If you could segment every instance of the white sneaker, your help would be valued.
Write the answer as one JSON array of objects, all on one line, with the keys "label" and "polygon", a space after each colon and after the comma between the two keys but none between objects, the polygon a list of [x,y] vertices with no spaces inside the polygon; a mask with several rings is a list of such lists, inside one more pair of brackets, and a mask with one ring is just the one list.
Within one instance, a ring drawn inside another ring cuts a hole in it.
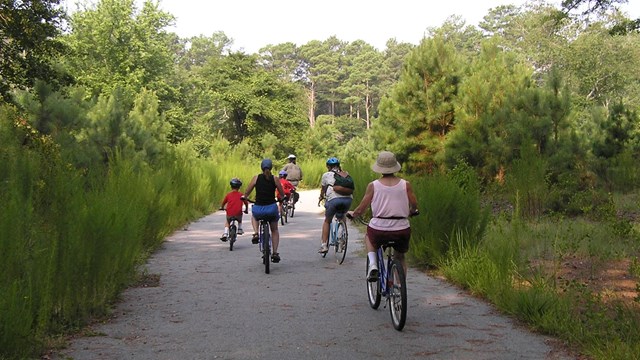
[{"label": "white sneaker", "polygon": [[371,282],[375,282],[378,281],[379,273],[379,271],[377,267],[377,264],[371,264],[369,267],[368,272],[367,281]]},{"label": "white sneaker", "polygon": [[243,235],[244,233],[243,229],[239,228],[241,229],[238,229],[237,234],[239,235]]},{"label": "white sneaker", "polygon": [[320,249],[318,250],[318,254],[319,253],[323,254],[328,252],[328,245],[326,244],[322,244]]}]

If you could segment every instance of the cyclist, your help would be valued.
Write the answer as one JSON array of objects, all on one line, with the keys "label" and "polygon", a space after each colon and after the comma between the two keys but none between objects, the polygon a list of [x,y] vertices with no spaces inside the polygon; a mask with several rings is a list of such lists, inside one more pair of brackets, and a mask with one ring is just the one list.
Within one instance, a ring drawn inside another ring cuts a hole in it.
[{"label": "cyclist", "polygon": [[224,232],[220,240],[227,241],[230,223],[230,219],[233,217],[237,218],[238,224],[238,229],[237,234],[241,236],[244,232],[242,228],[242,212],[243,203],[245,208],[244,213],[248,213],[248,201],[242,198],[242,193],[238,192],[242,184],[241,179],[235,178],[230,180],[231,191],[224,198],[219,209],[225,209],[226,204],[226,214]]},{"label": "cyclist", "polygon": [[336,172],[342,172],[339,159],[335,157],[330,157],[326,162],[327,171],[322,175],[321,182],[321,190],[319,200],[326,199],[325,204],[325,218],[322,225],[321,246],[317,253],[323,254],[328,252],[328,242],[330,225],[336,213],[341,212],[345,212],[350,208],[352,201],[352,195],[344,195],[340,194],[334,190],[333,186],[335,182],[335,176]]},{"label": "cyclist", "polygon": [[[284,191],[284,195],[281,194],[277,192],[277,197],[280,198],[288,200],[291,198],[291,194],[295,191],[295,186],[288,181],[287,176],[288,175],[286,171],[282,170],[279,173],[279,180],[281,184]],[[282,203],[280,203],[280,209],[281,213],[287,210],[282,208]]]},{"label": "cyclist", "polygon": [[247,199],[255,187],[256,191],[255,203],[252,207],[252,224],[254,232],[252,240],[253,245],[259,243],[258,234],[258,219],[264,219],[268,221],[270,226],[273,250],[271,261],[277,263],[281,260],[278,252],[279,238],[278,224],[279,216],[279,210],[276,203],[275,194],[276,188],[280,194],[284,193],[282,186],[278,180],[271,172],[273,166],[272,159],[262,159],[261,166],[262,173],[253,177],[246,189],[243,197]]},{"label": "cyclist", "polygon": [[369,258],[368,281],[377,281],[378,275],[377,257],[376,253],[378,248],[386,241],[392,240],[395,242],[394,249],[395,259],[401,263],[406,273],[407,269],[403,255],[408,251],[411,232],[408,217],[418,212],[418,205],[416,197],[409,182],[395,175],[402,168],[393,153],[386,151],[381,151],[378,156],[376,162],[371,166],[374,172],[381,174],[380,178],[368,184],[366,191],[360,203],[354,210],[348,213],[355,218],[361,215],[371,206],[372,218],[369,223],[365,237],[365,242]]},{"label": "cyclist", "polygon": [[[294,154],[290,154],[287,158],[289,163],[285,165],[282,170],[288,173],[287,179],[294,187],[298,186],[300,181],[302,181],[303,177],[303,173],[300,167],[296,162],[296,157]],[[293,198],[294,203],[297,203],[299,196],[298,192],[294,192],[294,200]]]}]

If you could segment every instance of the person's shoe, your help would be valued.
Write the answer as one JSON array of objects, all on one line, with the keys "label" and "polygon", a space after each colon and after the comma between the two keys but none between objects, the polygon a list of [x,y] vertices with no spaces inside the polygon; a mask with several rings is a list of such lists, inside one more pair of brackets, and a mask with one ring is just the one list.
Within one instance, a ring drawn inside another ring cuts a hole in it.
[{"label": "person's shoe", "polygon": [[237,234],[239,235],[243,235],[244,233],[243,229],[238,229]]},{"label": "person's shoe", "polygon": [[226,242],[227,240],[227,234],[224,234],[220,239],[221,241]]},{"label": "person's shoe", "polygon": [[259,242],[259,235],[256,233],[254,233],[252,237],[252,244],[258,244]]},{"label": "person's shoe", "polygon": [[379,270],[374,266],[370,266],[369,269],[367,279],[368,282],[374,282],[378,281],[379,275]]},{"label": "person's shoe", "polygon": [[320,250],[319,248],[318,253],[324,254],[328,252],[328,248],[327,244],[322,244]]},{"label": "person's shoe", "polygon": [[278,263],[280,262],[280,258],[279,253],[273,253],[271,257],[271,261],[274,263]]}]

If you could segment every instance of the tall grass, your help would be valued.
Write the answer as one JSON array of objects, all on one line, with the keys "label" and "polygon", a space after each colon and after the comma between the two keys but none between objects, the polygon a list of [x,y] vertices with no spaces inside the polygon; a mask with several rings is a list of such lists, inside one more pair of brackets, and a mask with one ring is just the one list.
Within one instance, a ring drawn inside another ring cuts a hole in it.
[{"label": "tall grass", "polygon": [[121,290],[128,285],[147,255],[173,230],[211,210],[215,193],[224,191],[224,185],[217,183],[219,169],[211,162],[182,158],[177,155],[155,169],[114,155],[107,168],[78,171],[60,160],[56,146],[46,138],[30,137],[4,126],[1,135],[3,147],[0,157],[0,197],[3,207],[0,217],[0,350],[0,357],[21,358],[36,356],[49,336],[78,328],[93,317],[105,314]]},{"label": "tall grass", "polygon": [[621,234],[615,235],[605,224],[561,218],[556,218],[529,223],[499,219],[491,225],[479,247],[468,247],[458,255],[451,254],[439,270],[449,279],[474,293],[487,299],[505,312],[522,320],[538,331],[558,337],[595,359],[637,359],[640,347],[640,335],[637,331],[640,326],[640,316],[637,311],[614,302],[607,305],[599,293],[591,293],[581,281],[562,280],[561,267],[571,259],[584,259],[592,265],[591,276],[598,276],[597,267],[607,262],[638,251],[637,245],[626,242]]},{"label": "tall grass", "polygon": [[419,204],[421,215],[412,219],[412,236],[409,254],[409,260],[415,265],[426,267],[437,266],[446,259],[447,253],[463,251],[462,243],[458,241],[461,236],[466,245],[473,247],[482,239],[489,217],[489,213],[481,207],[479,189],[475,186],[467,186],[451,176],[438,174],[427,177],[410,179]]}]

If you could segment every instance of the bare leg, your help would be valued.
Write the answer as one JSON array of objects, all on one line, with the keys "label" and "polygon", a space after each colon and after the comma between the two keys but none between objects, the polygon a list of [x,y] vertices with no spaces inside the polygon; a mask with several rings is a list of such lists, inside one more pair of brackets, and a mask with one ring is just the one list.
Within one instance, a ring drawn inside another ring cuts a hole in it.
[{"label": "bare leg", "polygon": [[251,220],[254,233],[255,234],[259,233],[258,232],[258,222],[252,215]]},{"label": "bare leg", "polygon": [[272,221],[274,222],[270,222],[271,236],[272,239],[273,253],[277,253],[278,252],[279,240],[279,236],[278,221]]},{"label": "bare leg", "polygon": [[405,260],[405,255],[406,254],[395,251],[394,254],[394,260],[399,262],[402,266],[406,277],[407,273],[407,268]]},{"label": "bare leg", "polygon": [[322,235],[321,240],[322,244],[327,245],[328,245],[328,243],[330,224],[331,220],[327,220],[325,217],[325,219],[322,226]]}]

